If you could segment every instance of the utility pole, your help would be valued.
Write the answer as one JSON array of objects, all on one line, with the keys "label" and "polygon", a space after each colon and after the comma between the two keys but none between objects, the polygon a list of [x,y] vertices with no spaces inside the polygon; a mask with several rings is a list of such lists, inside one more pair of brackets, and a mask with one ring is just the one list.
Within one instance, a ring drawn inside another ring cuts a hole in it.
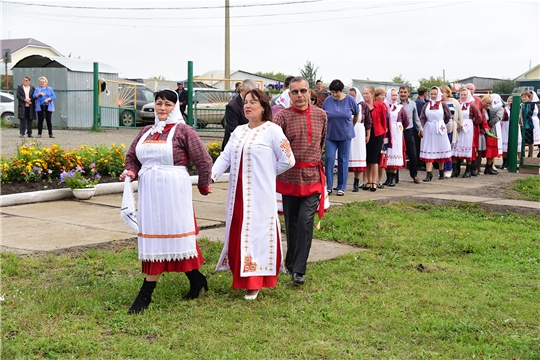
[{"label": "utility pole", "polygon": [[447,83],[446,82],[445,77],[445,71],[443,68],[443,82]]},{"label": "utility pole", "polygon": [[[230,30],[229,7],[229,0],[225,0],[225,75],[224,78],[229,79],[231,75],[230,72]],[[227,79],[225,82],[225,90],[230,90],[230,83]]]}]

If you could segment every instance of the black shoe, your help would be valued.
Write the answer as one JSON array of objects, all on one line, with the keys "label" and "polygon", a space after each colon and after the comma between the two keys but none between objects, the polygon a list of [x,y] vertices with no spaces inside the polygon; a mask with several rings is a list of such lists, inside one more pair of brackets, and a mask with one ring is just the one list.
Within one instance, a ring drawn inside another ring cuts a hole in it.
[{"label": "black shoe", "polygon": [[386,181],[381,185],[388,186],[390,184],[391,178],[392,173],[386,173]]},{"label": "black shoe", "polygon": [[128,311],[128,314],[139,314],[143,312],[148,307],[152,300],[151,299],[152,294],[156,286],[156,282],[149,282],[145,279],[137,297],[136,298],[133,304]]},{"label": "black shoe", "polygon": [[398,184],[399,182],[399,168],[394,175],[395,184]]},{"label": "black shoe", "polygon": [[365,184],[362,184],[360,187],[361,189],[365,191],[370,190],[369,183]]},{"label": "black shoe", "polygon": [[425,179],[422,181],[426,182],[430,182],[431,181],[433,177],[432,172],[427,172],[426,175]]},{"label": "black shoe", "polygon": [[439,173],[438,180],[444,180],[445,176],[444,178],[444,170],[439,170]]},{"label": "black shoe", "polygon": [[459,177],[460,173],[460,164],[456,163],[452,163],[452,171],[451,178]]},{"label": "black shoe", "polygon": [[464,174],[463,174],[462,178],[470,178],[471,176],[471,165],[466,165],[466,169]]},{"label": "black shoe", "polygon": [[396,178],[397,178],[396,174],[392,173],[389,173],[390,177],[390,181],[388,185],[388,186],[393,187],[396,185]]},{"label": "black shoe", "polygon": [[382,189],[384,189],[384,184],[379,183],[377,186],[377,188]]},{"label": "black shoe", "polygon": [[485,171],[484,174],[494,175],[498,175],[498,173],[494,168],[493,170],[493,166],[492,164],[490,165],[486,165]]},{"label": "black shoe", "polygon": [[471,176],[475,176],[476,177],[478,175],[477,170],[477,160],[476,160],[472,162],[470,168],[470,174]]},{"label": "black shoe", "polygon": [[49,138],[56,138],[51,134],[50,133]]},{"label": "black shoe", "polygon": [[355,177],[354,181],[353,188],[352,192],[358,192],[359,190],[359,179],[356,179]]},{"label": "black shoe", "polygon": [[190,283],[190,289],[187,294],[182,297],[189,300],[198,298],[200,292],[203,287],[208,292],[208,285],[206,277],[201,273],[197,270],[193,270],[185,273],[188,278]]},{"label": "black shoe", "polygon": [[296,284],[300,284],[301,285],[305,283],[304,276],[297,273],[293,273],[292,277],[292,281]]},{"label": "black shoe", "polygon": [[332,190],[327,190],[327,194],[330,195],[332,194]]}]

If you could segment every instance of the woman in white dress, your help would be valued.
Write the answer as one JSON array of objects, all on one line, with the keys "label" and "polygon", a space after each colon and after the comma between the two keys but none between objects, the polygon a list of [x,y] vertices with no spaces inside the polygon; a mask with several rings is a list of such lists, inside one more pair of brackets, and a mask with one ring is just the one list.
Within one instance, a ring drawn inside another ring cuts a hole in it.
[{"label": "woman in white dress", "polygon": [[444,162],[449,161],[452,155],[450,142],[447,135],[447,129],[446,124],[451,120],[451,113],[446,103],[442,102],[442,94],[440,89],[434,86],[430,90],[430,101],[424,105],[420,116],[420,120],[424,128],[424,135],[421,139],[420,148],[420,160],[426,162],[426,178],[422,181],[427,182],[432,180],[433,161],[437,161],[439,165],[439,180],[444,180]]},{"label": "woman in white dress", "polygon": [[232,289],[246,289],[245,300],[255,300],[262,287],[275,287],[277,283],[278,273],[283,267],[276,197],[276,176],[295,166],[295,160],[288,140],[284,134],[281,127],[273,123],[271,109],[267,95],[257,88],[246,93],[244,100],[244,113],[249,122],[236,128],[226,146],[214,164],[212,171],[212,178],[215,182],[230,166],[229,184],[227,200],[225,242],[216,270],[231,270],[233,277]]},{"label": "woman in white dress", "polygon": [[207,281],[204,275],[198,271],[204,260],[196,240],[198,230],[193,209],[191,179],[185,167],[191,161],[198,169],[198,189],[203,196],[212,192],[210,185],[212,160],[200,138],[192,127],[185,125],[180,111],[177,93],[171,90],[163,90],[155,93],[155,124],[143,128],[133,142],[126,155],[125,170],[120,176],[120,180],[124,180],[128,175],[132,181],[138,177],[138,246],[139,258],[142,262],[142,271],[146,276],[139,293],[128,313],[132,314],[140,313],[149,306],[159,275],[165,272],[185,272],[190,282],[190,291],[183,297],[187,299],[196,299],[202,288],[208,289]]},{"label": "woman in white dress", "polygon": [[[532,119],[534,127],[533,132],[533,144],[538,146],[539,148],[539,152],[536,157],[540,157],[540,127],[539,108],[539,104],[535,104],[533,109]],[[532,102],[538,103],[540,101],[538,96],[536,92],[534,91],[535,92],[531,92],[532,96]],[[532,156],[533,151],[531,151],[529,156]],[[534,151],[534,146],[533,149]]]},{"label": "woman in white dress", "polygon": [[472,163],[476,158],[476,150],[474,147],[474,123],[482,123],[481,110],[476,107],[474,98],[468,89],[464,88],[460,93],[459,103],[461,108],[461,112],[463,117],[461,128],[458,132],[458,140],[453,149],[453,163],[455,163],[458,167],[462,160],[466,160],[466,170],[462,177],[467,178],[471,177]]},{"label": "woman in white dress", "polygon": [[389,143],[390,145],[387,150],[387,166],[386,171],[387,181],[383,184],[392,187],[396,185],[397,175],[397,170],[405,167],[406,163],[406,154],[403,133],[409,124],[409,119],[406,110],[402,105],[398,103],[398,93],[396,89],[392,88],[386,92],[385,103],[388,105],[390,117],[389,125],[390,129],[390,139]]}]

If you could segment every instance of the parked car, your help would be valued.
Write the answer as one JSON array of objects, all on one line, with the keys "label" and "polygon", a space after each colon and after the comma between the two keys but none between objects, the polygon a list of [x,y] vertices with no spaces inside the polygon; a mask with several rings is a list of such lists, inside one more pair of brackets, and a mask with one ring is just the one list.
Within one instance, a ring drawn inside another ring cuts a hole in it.
[{"label": "parked car", "polygon": [[14,112],[14,96],[10,94],[6,93],[0,93],[0,109],[1,119],[5,122],[10,124],[13,123],[15,115]]},{"label": "parked car", "polygon": [[[194,100],[195,104],[194,115],[194,120],[197,124],[197,128],[205,128],[210,124],[218,124],[225,128],[225,108],[228,103],[236,93],[233,91],[225,91],[217,89],[197,88],[194,91]],[[141,115],[142,121],[145,125],[154,123],[155,119],[154,114],[154,103],[152,102],[144,105],[141,110]]]},{"label": "parked car", "polygon": [[[118,90],[121,95],[119,102],[119,107],[134,108],[135,104],[136,114],[134,119],[133,111],[124,111],[120,112],[119,125],[128,127],[135,126],[135,122],[143,122],[142,111],[143,106],[149,103],[153,103],[154,97],[153,98],[154,91],[143,85],[138,85],[134,87],[130,86],[124,86],[120,85]],[[134,100],[133,93],[133,89],[136,89],[136,101]]]}]

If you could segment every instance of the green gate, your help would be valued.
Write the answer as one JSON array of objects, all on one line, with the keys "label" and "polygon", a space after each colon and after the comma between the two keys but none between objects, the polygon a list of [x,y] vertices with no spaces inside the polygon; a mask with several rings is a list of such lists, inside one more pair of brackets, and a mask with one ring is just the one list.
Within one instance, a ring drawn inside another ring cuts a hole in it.
[{"label": "green gate", "polygon": [[210,89],[194,89],[193,94],[193,127],[199,132],[224,132],[226,122],[225,113],[226,106],[234,96],[239,96],[237,92],[228,90]]}]

